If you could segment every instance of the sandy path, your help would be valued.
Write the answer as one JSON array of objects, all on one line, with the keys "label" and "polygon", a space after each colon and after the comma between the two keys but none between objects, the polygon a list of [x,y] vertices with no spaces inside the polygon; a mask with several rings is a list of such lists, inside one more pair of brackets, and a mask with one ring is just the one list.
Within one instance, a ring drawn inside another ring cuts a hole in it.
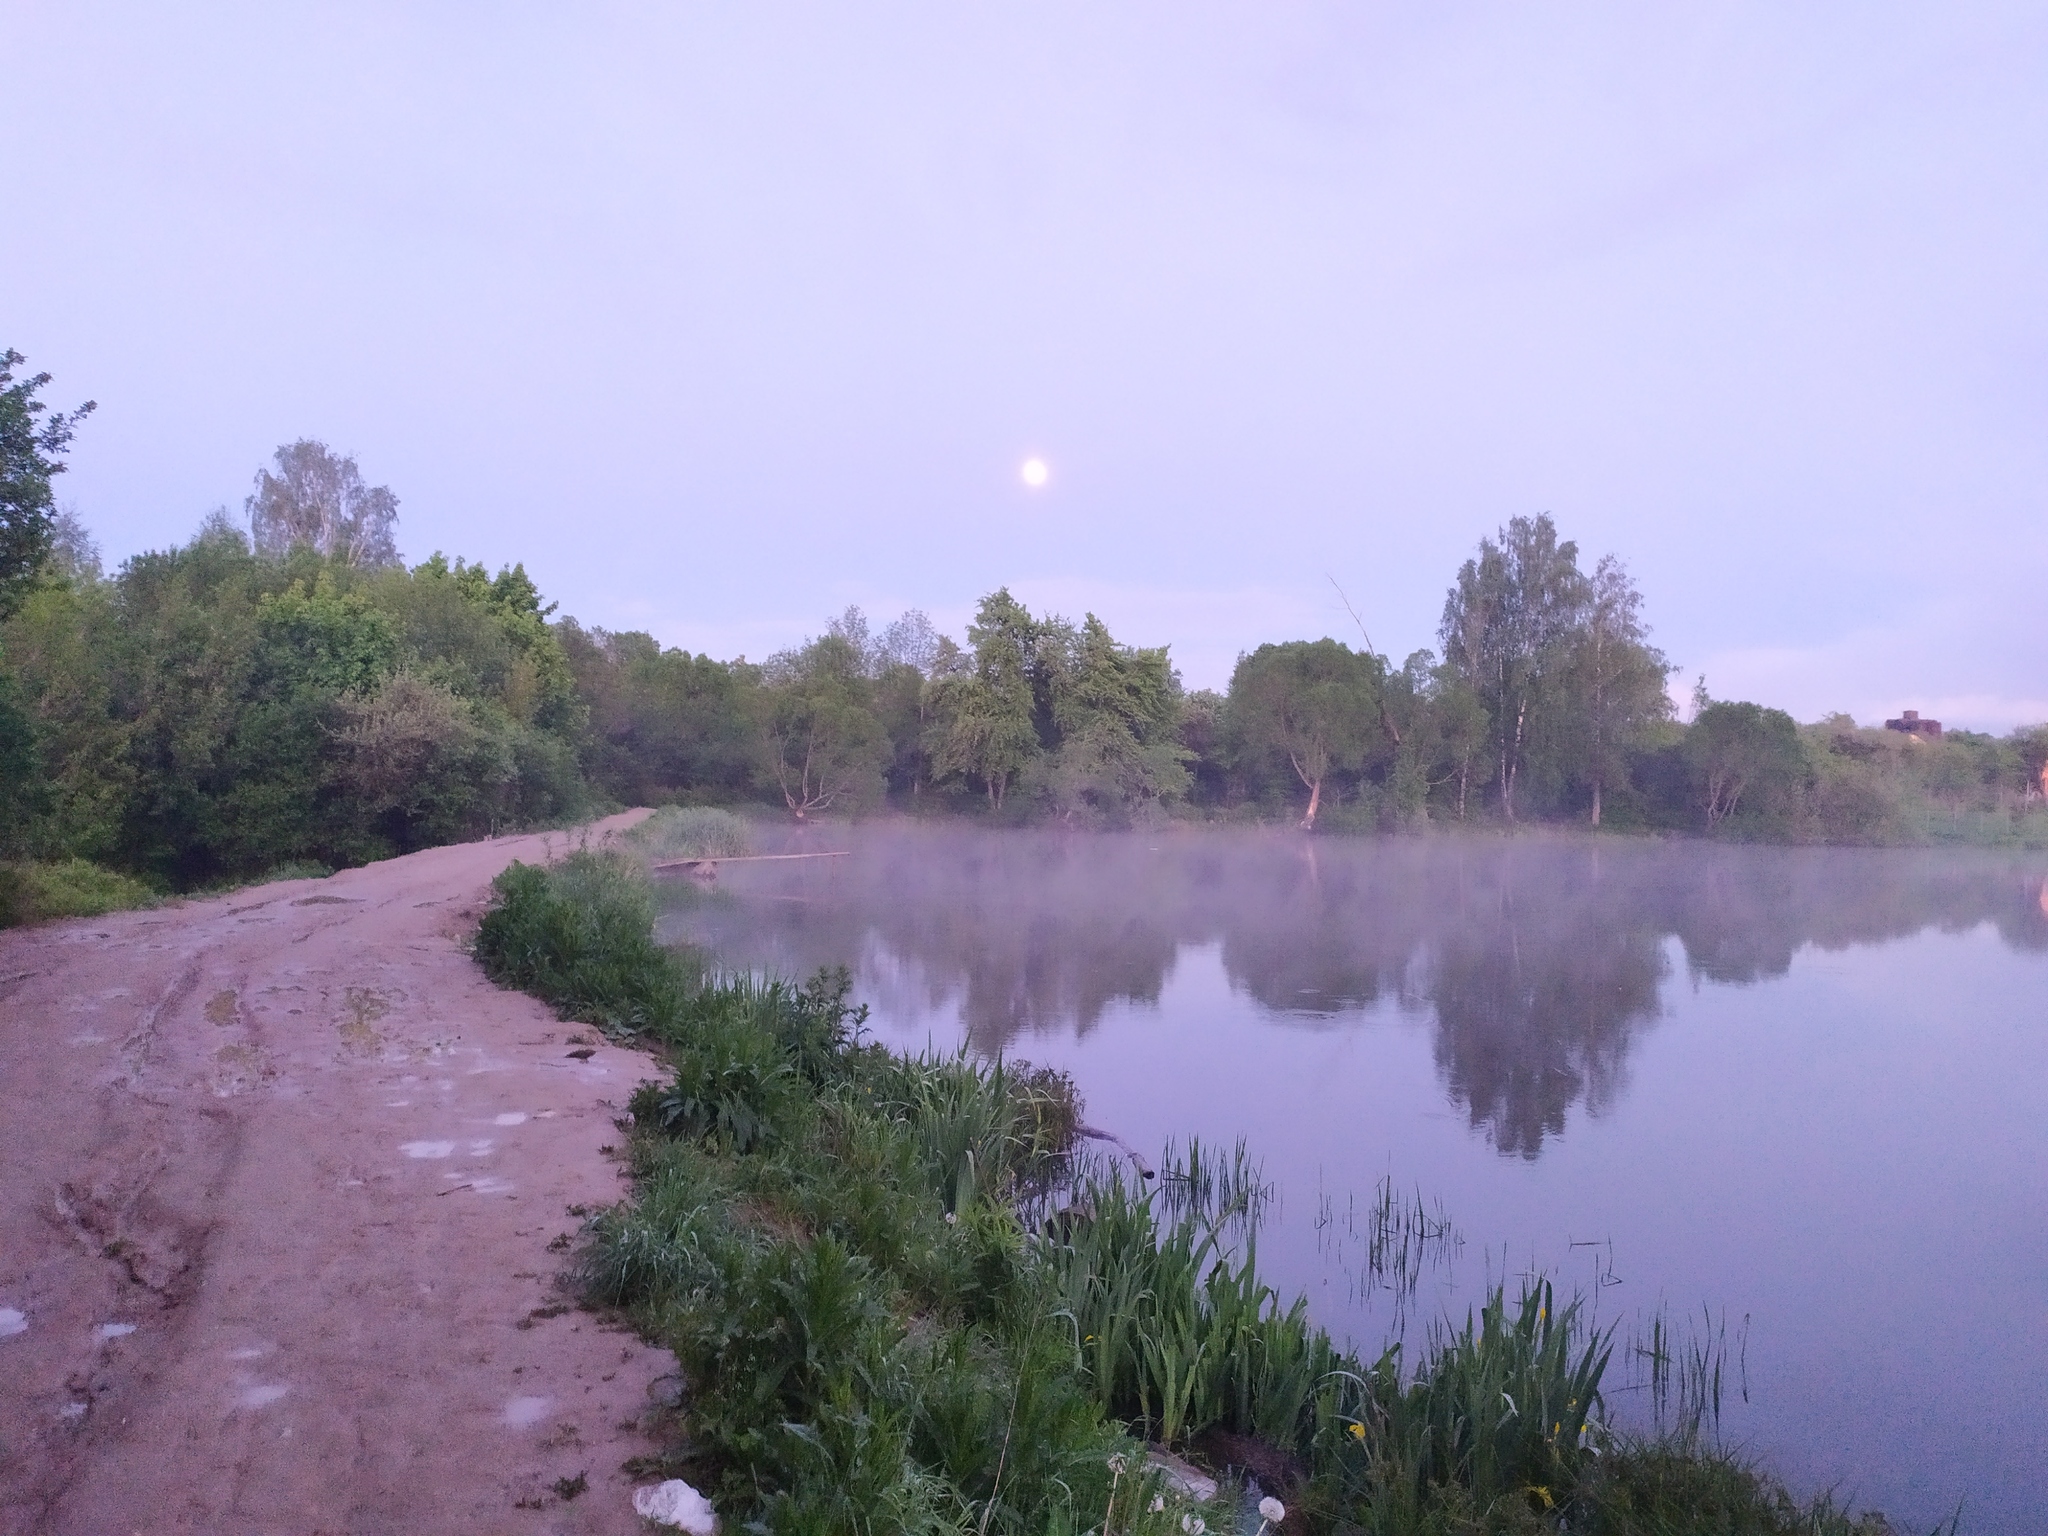
[{"label": "sandy path", "polygon": [[[586,1062],[544,1006],[489,984],[465,951],[491,877],[515,858],[538,860],[568,842],[561,833],[442,848],[322,880],[284,883],[164,909],[0,934],[0,1532],[125,1533],[637,1532],[621,1462],[652,1449],[641,1428],[668,1356],[559,1303],[554,1287],[577,1206],[614,1202],[624,1185],[603,1149],[648,1058],[601,1043]],[[589,1491],[564,1501],[550,1485],[582,1473]]]}]

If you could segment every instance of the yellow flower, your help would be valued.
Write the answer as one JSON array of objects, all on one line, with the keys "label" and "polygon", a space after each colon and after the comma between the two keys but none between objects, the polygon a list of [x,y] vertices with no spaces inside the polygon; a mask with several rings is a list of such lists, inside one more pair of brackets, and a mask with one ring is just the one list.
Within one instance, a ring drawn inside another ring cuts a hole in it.
[{"label": "yellow flower", "polygon": [[1354,1438],[1362,1442],[1365,1437],[1364,1425],[1360,1422],[1354,1422],[1349,1427],[1349,1431]]},{"label": "yellow flower", "polygon": [[1553,1498],[1546,1486],[1530,1485],[1524,1491],[1538,1499],[1546,1510],[1551,1509],[1555,1507]]}]

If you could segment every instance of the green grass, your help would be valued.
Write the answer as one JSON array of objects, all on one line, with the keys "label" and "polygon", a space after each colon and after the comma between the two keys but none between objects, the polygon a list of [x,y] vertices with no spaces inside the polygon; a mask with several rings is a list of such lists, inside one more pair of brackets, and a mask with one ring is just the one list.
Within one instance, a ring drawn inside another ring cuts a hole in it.
[{"label": "green grass", "polygon": [[130,877],[75,858],[59,862],[0,865],[0,927],[19,925],[65,918],[98,916],[114,911],[155,906],[160,901],[156,891]]},{"label": "green grass", "polygon": [[499,878],[476,952],[494,978],[544,997],[563,1015],[652,1045],[668,1068],[633,1097],[632,1199],[592,1218],[577,1259],[584,1294],[678,1356],[689,1390],[661,1469],[708,1489],[729,1528],[782,1533],[1157,1533],[1231,1529],[1231,1490],[1206,1510],[1165,1489],[1143,1460],[1147,1443],[1164,1443],[1219,1470],[1250,1465],[1294,1510],[1287,1529],[1361,1533],[1658,1532],[1722,1536],[1881,1536],[1883,1521],[1796,1499],[1766,1476],[1707,1446],[1698,1417],[1659,1439],[1632,1438],[1609,1428],[1601,1389],[1615,1341],[1543,1282],[1440,1324],[1411,1358],[1396,1346],[1369,1363],[1350,1357],[1258,1276],[1255,1207],[1265,1189],[1241,1149],[1229,1159],[1193,1146],[1161,1170],[1162,1195],[1072,1154],[1080,1106],[1061,1074],[963,1056],[906,1058],[866,1042],[842,972],[803,985],[712,977],[652,941],[649,891],[626,856],[581,851],[551,871],[516,865]]},{"label": "green grass", "polygon": [[746,820],[733,812],[713,807],[663,807],[625,834],[626,842],[644,851],[651,860],[743,856],[751,851],[752,828]]}]

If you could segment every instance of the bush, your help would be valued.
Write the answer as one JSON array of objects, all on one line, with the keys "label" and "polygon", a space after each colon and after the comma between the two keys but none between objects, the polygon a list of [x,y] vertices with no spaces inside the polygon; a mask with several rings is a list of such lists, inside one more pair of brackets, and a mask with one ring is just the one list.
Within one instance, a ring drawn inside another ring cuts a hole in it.
[{"label": "bush", "polygon": [[150,888],[135,879],[76,858],[55,863],[0,866],[0,927],[66,918],[99,916],[109,912],[157,905],[158,897]]},{"label": "bush", "polygon": [[613,853],[578,851],[554,871],[516,861],[493,881],[495,899],[479,928],[473,953],[494,981],[526,991],[555,1006],[562,1018],[596,1024],[624,1037],[646,1030],[671,1033],[685,1012],[696,979],[683,962],[652,939],[652,898],[632,861]]}]

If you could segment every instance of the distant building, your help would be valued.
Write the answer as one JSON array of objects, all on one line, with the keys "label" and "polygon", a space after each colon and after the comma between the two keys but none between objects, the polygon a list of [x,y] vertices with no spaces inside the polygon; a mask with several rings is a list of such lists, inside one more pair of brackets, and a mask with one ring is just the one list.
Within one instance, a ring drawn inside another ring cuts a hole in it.
[{"label": "distant building", "polygon": [[1891,719],[1884,722],[1885,729],[1903,733],[1926,740],[1937,740],[1942,736],[1943,728],[1940,721],[1922,719],[1916,710],[1905,710],[1900,718]]}]

